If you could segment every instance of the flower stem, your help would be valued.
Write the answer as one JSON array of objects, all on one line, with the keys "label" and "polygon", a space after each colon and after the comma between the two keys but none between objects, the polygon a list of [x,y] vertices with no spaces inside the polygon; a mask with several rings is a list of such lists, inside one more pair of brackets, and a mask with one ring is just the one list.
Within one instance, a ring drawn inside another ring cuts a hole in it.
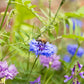
[{"label": "flower stem", "polygon": [[80,46],[78,44],[78,48],[77,48],[75,53],[72,59],[72,61],[69,66],[69,68],[70,68],[74,61],[76,57],[76,55]]},{"label": "flower stem", "polygon": [[29,65],[30,55],[30,51],[28,55],[27,66],[27,70],[29,70]]},{"label": "flower stem", "polygon": [[51,0],[49,0],[49,22],[51,22]]},{"label": "flower stem", "polygon": [[55,18],[56,18],[59,11],[62,5],[64,4],[65,0],[62,0],[60,4],[56,13],[52,22],[51,21],[51,25],[55,20]]},{"label": "flower stem", "polygon": [[3,18],[1,22],[0,29],[0,31],[2,27],[6,16],[9,6],[11,2],[11,0],[9,0],[8,4],[5,11]]},{"label": "flower stem", "polygon": [[48,73],[50,69],[51,68],[48,68],[44,76],[44,84],[45,84],[46,81],[45,81]]},{"label": "flower stem", "polygon": [[47,28],[37,36],[36,39],[42,35],[40,34],[43,34],[46,30],[50,29],[50,25],[52,25],[55,20],[60,9],[63,4],[64,4],[65,0],[62,0],[56,13],[53,19],[49,25],[44,27]]},{"label": "flower stem", "polygon": [[38,55],[35,60],[31,69],[28,80],[29,80],[32,72],[37,60],[39,57],[39,55]]}]

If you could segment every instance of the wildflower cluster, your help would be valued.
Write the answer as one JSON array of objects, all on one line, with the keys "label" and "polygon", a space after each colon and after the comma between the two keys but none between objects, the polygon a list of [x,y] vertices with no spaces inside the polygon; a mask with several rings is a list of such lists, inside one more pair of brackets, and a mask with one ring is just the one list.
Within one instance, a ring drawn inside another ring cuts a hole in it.
[{"label": "wildflower cluster", "polygon": [[[51,65],[51,68],[55,69],[53,70],[58,70],[60,68],[61,64],[60,60],[59,62],[60,57],[58,56],[56,56],[57,48],[55,45],[49,44],[49,42],[44,43],[40,41],[34,39],[29,43],[30,47],[30,51],[31,51],[36,54],[37,57],[39,54],[39,59],[41,64],[45,67],[49,68]],[[40,84],[40,77],[38,77],[35,81],[31,82],[33,81],[30,81],[30,84],[35,84],[36,83]]]},{"label": "wildflower cluster", "polygon": [[[79,84],[81,83],[79,82],[77,76],[78,78],[78,74],[81,78],[84,78],[83,74],[84,76],[84,72],[81,72],[81,70],[83,66],[81,63],[80,65],[78,61],[76,66],[75,64],[74,67],[71,69],[72,73],[71,71],[71,76],[66,75],[63,77],[67,78],[63,81],[66,82],[67,82],[72,79],[73,80],[73,84],[76,84],[74,83]],[[76,68],[78,65],[78,71]]]},{"label": "wildflower cluster", "polygon": [[18,73],[16,68],[15,65],[11,64],[8,68],[8,65],[6,61],[2,62],[0,60],[0,78],[2,78],[6,77],[6,79],[13,79]]}]

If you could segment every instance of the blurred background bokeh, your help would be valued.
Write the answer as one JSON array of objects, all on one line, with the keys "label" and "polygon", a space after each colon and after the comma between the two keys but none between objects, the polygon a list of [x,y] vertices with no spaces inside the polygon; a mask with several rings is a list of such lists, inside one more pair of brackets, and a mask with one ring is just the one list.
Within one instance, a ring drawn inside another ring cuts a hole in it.
[{"label": "blurred background bokeh", "polygon": [[[60,11],[63,12],[73,12],[80,8],[80,7],[84,6],[84,0],[66,0]],[[31,0],[32,4],[35,5],[36,5],[35,10],[40,12],[37,14],[42,15],[43,15],[41,11],[41,9],[42,9],[47,12],[49,12],[47,10],[49,6],[48,0]],[[0,0],[0,14],[1,12],[0,17],[0,22],[1,22],[3,14],[4,10],[5,11],[7,4],[8,0]],[[52,13],[55,13],[58,8],[61,1],[62,0],[51,0],[51,9]],[[35,19],[34,23],[38,25],[39,24],[39,20],[37,19]],[[14,5],[11,5],[8,10],[9,13],[10,11],[10,10],[14,8]],[[9,26],[13,25],[13,20],[11,20],[9,24]],[[4,25],[6,20],[5,18]],[[11,0],[14,1],[16,0]],[[25,1],[26,1],[27,0],[25,0]],[[83,26],[84,26],[84,25],[83,24]],[[9,28],[8,29],[9,31]],[[84,29],[83,28],[83,30],[84,30]]]},{"label": "blurred background bokeh", "polygon": [[[26,46],[28,46],[29,38],[24,35],[25,33],[24,34],[20,32],[20,30],[24,31],[32,37],[32,30],[34,35],[34,31],[37,32],[39,32],[39,30],[37,30],[43,26],[41,22],[36,18],[32,18],[36,16],[33,15],[31,16],[26,15],[29,14],[25,12],[25,15],[22,11],[22,13],[23,15],[13,12],[13,14],[12,18],[10,18],[9,17],[9,15],[10,11],[14,9],[15,7],[20,14],[21,12],[21,10],[25,10],[24,9],[20,9],[18,5],[12,4],[11,4],[9,8],[5,19],[3,25],[3,29],[4,29],[8,32],[7,34],[9,37],[10,38],[5,40],[7,40],[7,43],[3,44],[3,46],[1,46],[1,48],[2,52],[0,52],[0,56],[2,54],[4,58],[4,60],[10,61],[8,62],[10,63],[14,63],[18,69],[19,71],[23,71],[23,72],[19,74],[24,78],[25,75],[22,75],[25,70],[26,72],[26,65],[27,67],[26,63],[27,59],[25,58],[27,58],[29,54],[28,49]],[[55,40],[57,39],[51,40],[50,41],[50,36],[49,38],[48,33],[46,33],[42,36],[45,38],[51,43],[55,44],[58,48],[58,51],[60,51],[56,54],[60,55],[61,59],[62,59],[65,54],[68,54],[66,48],[69,43],[75,44],[78,43],[74,40],[70,39],[63,38],[65,39],[61,39]],[[78,10],[80,8],[84,6],[84,0],[65,0],[65,2],[61,8],[59,12],[59,13],[63,14],[67,12],[74,12]],[[49,0],[31,0],[31,3],[34,5],[36,5],[35,10],[38,14],[39,15],[45,18],[47,18],[49,10],[48,11],[49,5]],[[0,0],[0,23],[1,23],[5,10],[6,9],[8,0]],[[61,0],[51,0],[51,10],[53,16],[56,12],[60,4]],[[63,23],[62,26],[60,22],[59,26],[60,25],[60,30],[59,35],[62,35],[63,34],[63,30],[61,28],[63,28]],[[84,63],[83,58],[84,60],[84,55],[83,57],[79,59],[82,63]],[[31,58],[30,59],[32,64],[32,62],[34,54],[31,54]],[[19,79],[16,79],[15,82],[15,84],[22,84],[24,83],[17,83],[16,80],[19,81]],[[82,24],[82,32],[84,32],[84,24]],[[52,31],[54,36],[56,35],[56,31],[55,33],[53,29]],[[82,22],[83,23],[84,23],[84,19],[80,18],[79,18]],[[20,2],[20,0],[10,0],[12,1],[16,1]],[[47,14],[44,15],[42,11],[42,10]],[[7,22],[7,18],[9,18],[9,20],[10,19],[8,23]],[[18,35],[18,32],[22,37],[23,35],[23,38]],[[20,46],[19,44],[20,42],[23,42]],[[84,43],[80,46],[84,47]],[[58,76],[60,72],[56,72],[58,73],[57,77]],[[15,29],[16,33],[15,35],[14,31]],[[24,39],[24,43],[22,40],[22,39]],[[17,50],[17,47],[21,47],[19,48]],[[60,78],[59,76],[58,80],[58,82]],[[14,84],[10,82],[9,84]],[[24,1],[28,1],[26,0],[21,0]],[[46,23],[47,22],[46,20],[48,19],[45,19]],[[16,35],[16,38],[13,36]],[[52,84],[56,84],[54,83],[49,83]],[[19,36],[20,38],[18,41]],[[31,11],[30,14],[31,15]],[[10,35],[9,33],[10,31]],[[9,46],[8,44],[9,42]],[[24,45],[22,45],[23,43]],[[25,45],[25,47],[23,46]],[[22,65],[23,63],[23,67]],[[22,80],[20,81],[22,82]],[[59,84],[61,84],[60,82]],[[31,38],[30,39],[31,41]]]}]

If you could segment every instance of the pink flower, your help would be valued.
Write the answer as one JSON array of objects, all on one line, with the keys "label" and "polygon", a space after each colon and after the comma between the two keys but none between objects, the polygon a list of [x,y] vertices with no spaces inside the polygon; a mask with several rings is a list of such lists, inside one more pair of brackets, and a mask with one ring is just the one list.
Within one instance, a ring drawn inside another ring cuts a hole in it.
[{"label": "pink flower", "polygon": [[40,63],[44,66],[48,68],[49,68],[50,65],[51,67],[52,68],[55,70],[58,70],[61,66],[61,62],[59,61],[60,57],[61,56],[57,56],[56,54],[52,55],[50,56],[52,57],[47,57],[43,55],[40,55],[39,60],[40,58]]}]

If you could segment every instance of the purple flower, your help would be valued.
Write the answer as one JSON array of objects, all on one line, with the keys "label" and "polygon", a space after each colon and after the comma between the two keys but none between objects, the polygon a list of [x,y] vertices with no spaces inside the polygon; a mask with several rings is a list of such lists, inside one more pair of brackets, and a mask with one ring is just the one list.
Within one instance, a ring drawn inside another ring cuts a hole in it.
[{"label": "purple flower", "polygon": [[77,81],[72,83],[74,84],[80,84],[80,83],[77,79],[73,81]]},{"label": "purple flower", "polygon": [[63,76],[67,79],[64,80],[64,82],[70,81],[69,80],[74,77],[71,75],[70,77],[67,75]]},{"label": "purple flower", "polygon": [[[73,79],[73,84],[76,82],[77,84],[81,84],[80,83],[77,78],[77,74],[79,73],[79,76],[80,74],[81,78],[84,78],[83,73],[84,75],[84,72],[80,72],[80,73],[79,72],[82,68],[83,66],[81,63],[80,65],[78,61],[77,63],[79,70],[76,70],[76,65],[73,65],[75,66],[71,69],[72,73],[71,71],[71,76],[66,75],[63,77],[67,78],[63,81],[66,82],[67,82],[71,79]],[[74,77],[75,77],[75,78],[74,79]]]},{"label": "purple flower", "polygon": [[67,55],[66,54],[63,58],[64,61],[66,62],[70,62],[71,61],[71,57]]},{"label": "purple flower", "polygon": [[[73,24],[73,30],[75,30],[75,25],[78,25],[76,26],[81,28],[82,26],[82,21],[79,20],[74,18],[71,18],[71,20]],[[66,27],[69,28],[69,24],[66,24]]]},{"label": "purple flower", "polygon": [[80,84],[79,80],[78,82],[77,80],[77,84]]},{"label": "purple flower", "polygon": [[[75,44],[73,45],[74,44],[70,44],[67,46],[67,50],[73,57],[75,53],[78,47],[79,46]],[[80,57],[84,54],[84,49],[80,47],[79,48],[77,52],[77,56]]]},{"label": "purple flower", "polygon": [[79,75],[82,77],[80,78],[84,78],[84,72],[80,72]]},{"label": "purple flower", "polygon": [[42,55],[39,57],[40,61],[41,64],[46,67],[49,68],[50,65],[51,67],[52,68],[55,70],[58,70],[60,68],[61,64],[60,60],[59,62],[60,57],[55,55],[56,54],[52,55],[50,56],[52,57],[47,57]]},{"label": "purple flower", "polygon": [[13,79],[18,73],[16,68],[15,65],[11,64],[8,68],[6,75],[6,79]]},{"label": "purple flower", "polygon": [[82,69],[83,65],[81,64],[78,63],[80,62],[77,62],[79,70],[80,71]]},{"label": "purple flower", "polygon": [[31,84],[37,84],[35,83],[42,84],[40,83],[41,77],[42,76],[39,76],[36,80],[32,82],[31,80],[30,83]]},{"label": "purple flower", "polygon": [[5,71],[8,67],[8,65],[6,61],[2,62],[0,60],[0,72],[3,71]]},{"label": "purple flower", "polygon": [[30,50],[28,51],[31,51],[36,54],[36,56],[40,55],[44,55],[48,57],[57,52],[57,47],[56,46],[51,44],[48,42],[44,43],[40,41],[36,41],[34,38],[29,44],[30,46]]},{"label": "purple flower", "polygon": [[15,65],[10,65],[8,68],[8,65],[6,61],[2,62],[0,60],[0,78],[2,78],[6,77],[6,79],[13,79],[17,74],[18,73],[16,68]]}]

